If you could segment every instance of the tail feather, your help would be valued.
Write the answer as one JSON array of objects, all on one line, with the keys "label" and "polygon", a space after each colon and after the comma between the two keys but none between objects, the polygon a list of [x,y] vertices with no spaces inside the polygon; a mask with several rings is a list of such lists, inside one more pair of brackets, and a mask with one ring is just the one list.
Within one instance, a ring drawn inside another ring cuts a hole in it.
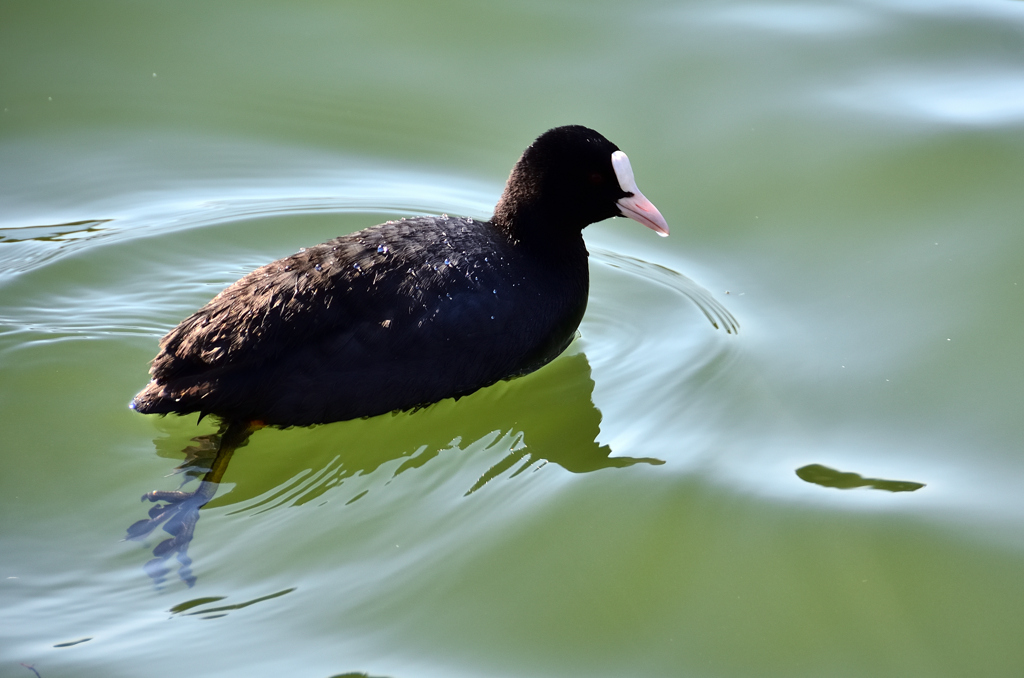
[{"label": "tail feather", "polygon": [[181,389],[175,389],[154,380],[135,396],[130,404],[130,408],[142,414],[186,414],[204,410],[200,405],[201,397],[198,385],[193,385],[189,388]]}]

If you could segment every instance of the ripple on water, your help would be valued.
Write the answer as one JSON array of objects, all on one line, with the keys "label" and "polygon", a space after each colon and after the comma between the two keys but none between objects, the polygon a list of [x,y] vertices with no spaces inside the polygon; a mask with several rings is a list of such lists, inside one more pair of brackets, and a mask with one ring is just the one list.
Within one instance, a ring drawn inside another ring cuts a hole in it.
[{"label": "ripple on water", "polygon": [[708,23],[717,23],[818,39],[831,38],[839,34],[858,32],[877,24],[878,20],[867,8],[851,4],[775,3],[749,3],[745,4],[732,4],[718,7],[710,6],[700,10],[700,14]]},{"label": "ripple on water", "polygon": [[879,115],[975,127],[985,127],[1017,124],[1024,119],[1024,76],[1018,70],[1001,72],[993,70],[991,66],[982,65],[974,71],[964,69],[957,64],[949,63],[933,71],[909,71],[893,73],[891,68],[882,73],[875,74],[862,82],[831,93],[827,97],[842,106]]},{"label": "ripple on water", "polygon": [[[723,412],[707,412],[719,406],[705,385],[728,371],[727,363],[735,359],[737,344],[731,335],[738,331],[738,322],[709,292],[687,277],[667,267],[624,255],[597,250],[594,259],[591,301],[581,329],[583,351],[593,367],[595,384],[594,402],[604,415],[601,439],[618,454],[652,456],[688,465],[699,459],[708,442],[707,427],[724,416]],[[694,304],[712,325],[705,324],[693,310]]]},{"label": "ripple on water", "polygon": [[723,329],[730,334],[737,334],[739,330],[739,323],[731,313],[706,289],[685,275],[667,267],[642,260],[628,255],[595,249],[593,254],[596,259],[609,266],[631,273],[651,282],[665,286],[679,293],[694,303],[711,323],[715,329]]},{"label": "ripple on water", "polygon": [[402,216],[455,209],[464,214],[489,214],[499,185],[412,167],[397,167],[365,158],[268,145],[226,141],[220,138],[183,140],[158,136],[129,142],[123,137],[82,140],[72,149],[48,141],[26,140],[3,143],[0,152],[13,161],[0,166],[0,199],[6,207],[0,217],[0,279],[37,269],[49,262],[103,244],[247,219],[294,214],[369,212]]}]

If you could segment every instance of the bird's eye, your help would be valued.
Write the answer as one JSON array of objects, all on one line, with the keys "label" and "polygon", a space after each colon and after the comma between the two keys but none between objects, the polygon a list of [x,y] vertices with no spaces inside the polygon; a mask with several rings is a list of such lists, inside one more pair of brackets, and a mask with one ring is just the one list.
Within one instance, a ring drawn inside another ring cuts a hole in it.
[{"label": "bird's eye", "polygon": [[589,178],[591,183],[595,185],[599,185],[603,183],[604,179],[603,175],[597,172],[593,172]]}]

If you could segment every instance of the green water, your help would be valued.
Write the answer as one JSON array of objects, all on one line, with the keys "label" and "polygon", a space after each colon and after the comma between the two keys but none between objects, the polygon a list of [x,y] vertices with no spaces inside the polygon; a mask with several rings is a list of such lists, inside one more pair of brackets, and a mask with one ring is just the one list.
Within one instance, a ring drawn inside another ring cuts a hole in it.
[{"label": "green water", "polygon": [[[1024,3],[1014,0],[793,3],[554,2],[540,3],[1,3],[0,20],[0,676],[329,676],[364,674],[378,678],[474,676],[1015,676],[1024,671],[1024,416]],[[193,588],[178,579],[178,562],[158,585],[142,569],[161,537],[121,542],[127,527],[146,515],[143,492],[178,487],[185,450],[215,422],[139,416],[128,409],[163,333],[233,280],[266,261],[398,215],[451,213],[486,218],[517,155],[540,131],[568,122],[592,125],[628,152],[640,186],[673,226],[668,240],[621,218],[590,227],[592,298],[578,338],[564,356],[537,373],[413,413],[297,430],[261,430],[235,454],[219,495],[202,513],[191,548]],[[741,324],[738,335],[711,327],[679,273],[706,288]]]}]

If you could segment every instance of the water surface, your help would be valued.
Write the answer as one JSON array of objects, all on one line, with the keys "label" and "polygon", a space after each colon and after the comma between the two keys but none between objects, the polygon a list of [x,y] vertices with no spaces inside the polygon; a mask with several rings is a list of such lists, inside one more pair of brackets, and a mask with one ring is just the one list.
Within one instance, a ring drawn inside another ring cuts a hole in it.
[{"label": "water surface", "polygon": [[[0,676],[44,676],[515,676],[907,676],[1014,675],[1024,663],[1024,502],[1020,500],[1024,323],[1024,207],[1023,4],[1013,0],[927,3],[854,1],[835,3],[472,3],[375,5],[14,3],[0,25]],[[629,154],[640,185],[673,226],[668,240],[620,218],[588,228],[593,289],[580,335],[564,356],[534,374],[418,411],[306,429],[260,431],[234,456],[221,493],[202,513],[191,550],[194,587],[178,579],[177,565],[157,584],[142,569],[161,537],[121,542],[127,527],[146,515],[143,492],[176,488],[185,476],[173,472],[216,422],[139,416],[127,409],[164,332],[235,279],[270,260],[389,218],[440,212],[487,218],[515,157],[544,128],[573,122],[597,127]]]}]

